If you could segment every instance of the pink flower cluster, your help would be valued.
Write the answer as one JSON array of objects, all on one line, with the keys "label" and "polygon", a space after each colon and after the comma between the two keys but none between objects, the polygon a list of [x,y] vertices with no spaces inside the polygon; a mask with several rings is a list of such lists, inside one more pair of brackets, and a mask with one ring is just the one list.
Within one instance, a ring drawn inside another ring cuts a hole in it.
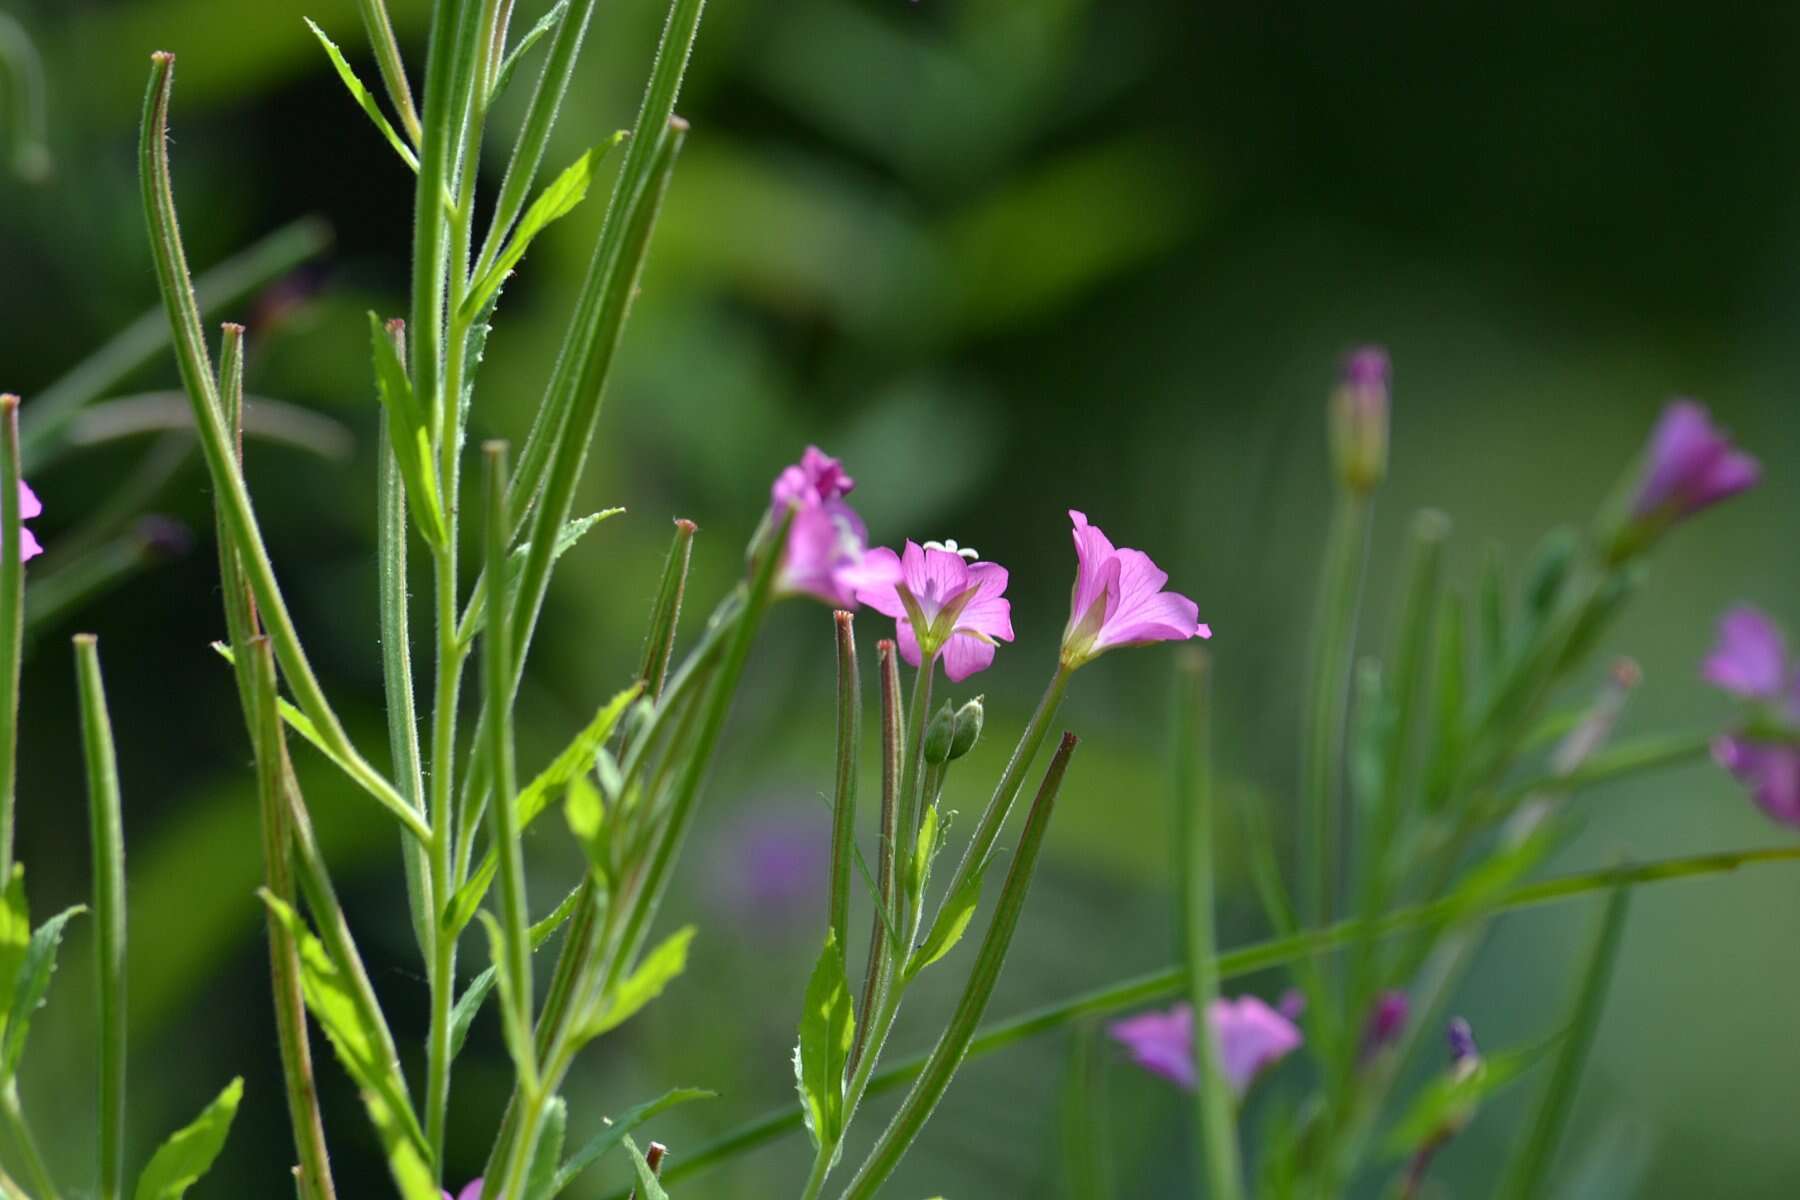
[{"label": "pink flower cluster", "polygon": [[[1007,569],[948,543],[906,541],[900,552],[883,547],[868,548],[866,525],[846,500],[855,485],[838,460],[809,445],[799,462],[783,470],[772,486],[771,522],[793,513],[778,575],[778,590],[787,595],[809,595],[841,609],[863,604],[896,621],[896,637],[903,657],[915,667],[942,661],[948,678],[958,682],[992,664],[998,643],[1013,641]],[[1070,510],[1078,565],[1060,659],[1070,670],[1115,647],[1211,636],[1192,599],[1163,589],[1168,577],[1141,551],[1117,547],[1079,511]]]},{"label": "pink flower cluster", "polygon": [[[1776,722],[1789,724],[1800,738],[1800,666],[1790,658],[1782,632],[1766,614],[1746,605],[1728,612],[1720,622],[1718,642],[1701,669],[1706,680],[1730,694],[1765,705]],[[1713,742],[1714,759],[1749,788],[1757,804],[1774,820],[1800,828],[1800,742],[1752,738],[1745,734],[1726,734]]]}]

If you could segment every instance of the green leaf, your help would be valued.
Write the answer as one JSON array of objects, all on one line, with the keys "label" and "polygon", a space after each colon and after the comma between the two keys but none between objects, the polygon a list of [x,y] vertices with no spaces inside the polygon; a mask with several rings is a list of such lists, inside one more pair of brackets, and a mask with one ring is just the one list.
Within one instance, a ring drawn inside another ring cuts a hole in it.
[{"label": "green leaf", "polygon": [[816,1147],[836,1147],[843,1133],[845,1070],[855,1030],[855,1019],[842,950],[833,931],[828,933],[820,956],[806,988],[795,1056],[796,1078],[806,1125]]},{"label": "green leaf", "polygon": [[[0,990],[16,986],[32,935],[25,889],[23,864],[14,863],[11,877],[0,897]],[[0,1008],[0,1031],[4,1030],[8,1014]]]},{"label": "green leaf", "polygon": [[[548,806],[552,797],[579,775],[584,775],[594,769],[595,758],[616,725],[638,694],[642,685],[634,685],[617,694],[601,708],[593,719],[549,765],[521,790],[515,801],[516,821],[521,834]],[[498,860],[491,845],[480,863],[446,908],[444,926],[453,934],[460,932],[478,909],[494,878]]]},{"label": "green leaf", "polygon": [[555,1194],[552,1190],[566,1133],[567,1115],[566,1100],[556,1095],[548,1104],[543,1127],[528,1171],[524,1192],[525,1200],[549,1200]]},{"label": "green leaf", "polygon": [[537,21],[518,41],[512,50],[506,55],[490,89],[488,102],[490,106],[495,98],[502,94],[510,82],[522,59],[539,40],[561,23],[569,7],[570,0],[560,0]]},{"label": "green leaf", "polygon": [[569,781],[565,797],[565,816],[570,829],[589,860],[590,868],[602,883],[608,883],[611,869],[609,846],[610,830],[599,790],[587,775],[578,775]]},{"label": "green leaf", "polygon": [[415,394],[401,357],[397,338],[372,310],[369,314],[372,350],[379,398],[387,412],[389,436],[405,487],[410,513],[428,545],[441,549],[447,542],[447,529],[440,499],[429,425],[422,402]]},{"label": "green leaf", "polygon": [[393,127],[381,110],[375,98],[360,81],[336,44],[310,18],[302,18],[323,47],[343,84],[399,156],[415,174],[420,170],[416,154]]},{"label": "green leaf", "polygon": [[71,918],[86,911],[86,905],[75,905],[45,921],[32,935],[17,973],[0,1055],[0,1080],[12,1080],[22,1056],[32,1016],[43,1003],[56,965],[56,958],[64,927]]},{"label": "green leaf", "polygon": [[688,947],[697,930],[691,924],[677,931],[648,954],[631,974],[597,1005],[595,1013],[585,1025],[584,1034],[586,1038],[596,1037],[622,1024],[659,995],[669,983],[684,971]]},{"label": "green leaf", "polygon": [[1387,1151],[1396,1158],[1412,1153],[1428,1141],[1446,1132],[1455,1132],[1468,1124],[1483,1101],[1516,1079],[1540,1057],[1546,1048],[1545,1044],[1485,1057],[1472,1072],[1445,1072],[1425,1085],[1405,1114],[1394,1126],[1387,1139]]},{"label": "green leaf", "polygon": [[632,1158],[638,1181],[640,1200],[668,1200],[668,1194],[661,1186],[656,1175],[633,1140],[628,1135],[623,1138],[623,1142]]},{"label": "green leaf", "polygon": [[[450,1054],[453,1060],[462,1049],[473,1021],[496,981],[496,972],[490,967],[480,973],[468,986],[452,1008]],[[573,913],[582,889],[578,887],[570,892],[551,914],[531,927],[530,937],[534,951],[540,948],[558,928],[566,922]]]},{"label": "green leaf", "polygon": [[623,142],[628,134],[619,130],[597,146],[591,148],[544,187],[525,212],[493,265],[472,287],[461,308],[462,314],[466,317],[476,314],[522,259],[532,241],[543,229],[572,211],[585,199],[592,181],[609,151]]},{"label": "green leaf", "polygon": [[907,883],[908,889],[907,894],[917,904],[924,895],[929,879],[932,860],[937,849],[939,819],[938,807],[934,804],[925,809],[921,820]]},{"label": "green leaf", "polygon": [[958,944],[972,921],[980,903],[985,870],[977,869],[968,876],[953,894],[944,899],[926,936],[912,954],[906,968],[906,978],[910,979],[943,957]]},{"label": "green leaf", "polygon": [[292,908],[264,889],[258,892],[265,904],[293,936],[300,955],[303,994],[306,1003],[345,1068],[360,1089],[364,1106],[387,1154],[390,1170],[405,1200],[442,1200],[428,1163],[425,1137],[406,1095],[398,1064],[387,1059],[380,1049],[381,1040],[377,1032],[368,1028],[343,973],[303,920]]},{"label": "green leaf", "polygon": [[[668,1109],[693,1100],[715,1098],[716,1093],[704,1089],[681,1088],[671,1090],[654,1100],[633,1107],[615,1119],[608,1119],[607,1128],[588,1141],[563,1164],[551,1184],[547,1197],[553,1197],[564,1191],[586,1170],[619,1145],[632,1130]],[[535,1196],[531,1200],[543,1200]]]},{"label": "green leaf", "polygon": [[227,1140],[243,1091],[242,1077],[233,1079],[212,1103],[191,1123],[173,1135],[158,1148],[140,1175],[134,1195],[136,1200],[181,1200],[189,1188],[211,1168]]},{"label": "green leaf", "polygon": [[[593,528],[601,522],[626,511],[623,507],[614,507],[568,521],[558,533],[552,551],[553,564]],[[487,612],[487,589],[485,576],[480,576],[472,593],[464,618],[458,630],[458,640],[468,644],[485,627]],[[514,547],[508,558],[508,587],[514,586],[523,569],[531,544],[526,542]]]},{"label": "green leaf", "polygon": [[1570,1021],[1525,1140],[1519,1146],[1498,1196],[1524,1200],[1545,1194],[1548,1178],[1598,1026],[1623,938],[1631,891],[1622,885],[1613,891],[1591,949],[1583,978],[1573,1002]]}]

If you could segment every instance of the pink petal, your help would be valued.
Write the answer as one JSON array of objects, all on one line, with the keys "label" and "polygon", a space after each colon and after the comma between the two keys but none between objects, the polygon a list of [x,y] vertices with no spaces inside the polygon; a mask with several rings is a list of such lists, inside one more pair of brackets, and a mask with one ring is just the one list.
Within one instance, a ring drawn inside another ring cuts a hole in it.
[{"label": "pink petal", "polygon": [[1234,1001],[1222,998],[1212,1003],[1208,1011],[1208,1026],[1218,1048],[1220,1069],[1235,1091],[1242,1095],[1261,1072],[1300,1046],[1302,1039],[1300,1032],[1292,1022],[1255,996],[1245,995]]},{"label": "pink petal", "polygon": [[847,573],[858,601],[889,617],[902,618],[906,614],[896,589],[903,577],[903,563],[894,551],[885,547],[877,547],[867,552],[854,572]]},{"label": "pink petal", "polygon": [[1787,661],[1785,642],[1780,630],[1764,613],[1750,606],[1740,606],[1727,613],[1720,621],[1717,644],[1702,666],[1702,674],[1707,681],[1735,695],[1748,698],[1769,699],[1779,697],[1786,683]]},{"label": "pink petal", "polygon": [[21,562],[27,561],[42,553],[43,549],[30,530],[21,528]]},{"label": "pink petal", "polygon": [[1010,602],[1001,596],[1008,584],[1009,574],[1005,568],[990,562],[977,562],[968,566],[968,577],[977,589],[975,596],[967,602],[957,620],[958,630],[970,630],[1001,641],[1012,641],[1014,636],[1010,615]]},{"label": "pink petal", "polygon": [[19,480],[20,520],[28,520],[39,516],[42,512],[42,505],[36,494],[25,481]]},{"label": "pink petal", "polygon": [[972,675],[990,666],[995,656],[995,645],[973,635],[959,631],[950,638],[940,653],[948,679],[952,682],[960,682]]},{"label": "pink petal", "polygon": [[1195,1086],[1192,1046],[1192,1008],[1182,1003],[1165,1012],[1149,1012],[1111,1024],[1108,1028],[1109,1035],[1124,1045],[1139,1065],[1190,1090]]},{"label": "pink petal", "polygon": [[906,583],[928,618],[934,618],[951,598],[961,595],[972,583],[970,565],[961,555],[945,550],[918,547],[909,541],[902,563]]},{"label": "pink petal", "polygon": [[896,640],[902,659],[915,668],[920,667],[922,660],[921,650],[911,623],[902,616],[896,622]]},{"label": "pink petal", "polygon": [[483,1189],[483,1179],[479,1177],[465,1186],[458,1196],[457,1200],[481,1200]]},{"label": "pink petal", "polygon": [[1113,557],[1114,547],[1101,530],[1090,524],[1084,514],[1077,510],[1068,510],[1073,526],[1072,532],[1078,559],[1078,570],[1071,597],[1071,626],[1080,620],[1104,589],[1106,564]]}]

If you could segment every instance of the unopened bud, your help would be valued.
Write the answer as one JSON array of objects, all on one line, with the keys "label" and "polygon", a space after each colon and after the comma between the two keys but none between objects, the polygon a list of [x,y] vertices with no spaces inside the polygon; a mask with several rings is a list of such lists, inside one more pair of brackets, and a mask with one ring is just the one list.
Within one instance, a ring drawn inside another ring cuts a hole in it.
[{"label": "unopened bud", "polygon": [[947,760],[953,761],[964,756],[975,746],[981,734],[984,721],[983,699],[979,696],[968,701],[957,710],[954,722],[954,731]]},{"label": "unopened bud", "polygon": [[925,733],[923,751],[925,762],[934,765],[942,765],[950,760],[955,739],[956,717],[947,700],[931,718]]},{"label": "unopened bud", "polygon": [[1354,492],[1367,494],[1380,484],[1386,473],[1389,440],[1390,378],[1389,358],[1385,348],[1369,345],[1352,351],[1344,360],[1338,385],[1329,403],[1333,460],[1341,482]]}]

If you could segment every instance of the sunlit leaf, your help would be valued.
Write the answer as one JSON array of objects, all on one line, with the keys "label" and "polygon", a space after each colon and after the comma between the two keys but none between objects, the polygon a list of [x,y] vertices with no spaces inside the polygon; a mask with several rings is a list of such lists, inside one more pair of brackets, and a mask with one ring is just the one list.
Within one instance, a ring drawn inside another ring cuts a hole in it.
[{"label": "sunlit leaf", "polygon": [[173,1135],[158,1148],[140,1175],[134,1195],[136,1200],[181,1200],[191,1185],[207,1173],[224,1147],[242,1096],[243,1082],[241,1077],[232,1080],[215,1100],[191,1123]]},{"label": "sunlit leaf", "polygon": [[600,1002],[594,1016],[585,1024],[585,1037],[596,1037],[624,1023],[659,995],[669,983],[685,970],[688,946],[698,930],[691,924],[677,931],[648,954],[631,974]]},{"label": "sunlit leaf", "polygon": [[412,171],[416,174],[420,168],[417,156],[387,119],[375,98],[361,82],[343,55],[339,47],[309,18],[302,18],[325,50],[340,79],[352,97],[368,116],[390,145]]}]

